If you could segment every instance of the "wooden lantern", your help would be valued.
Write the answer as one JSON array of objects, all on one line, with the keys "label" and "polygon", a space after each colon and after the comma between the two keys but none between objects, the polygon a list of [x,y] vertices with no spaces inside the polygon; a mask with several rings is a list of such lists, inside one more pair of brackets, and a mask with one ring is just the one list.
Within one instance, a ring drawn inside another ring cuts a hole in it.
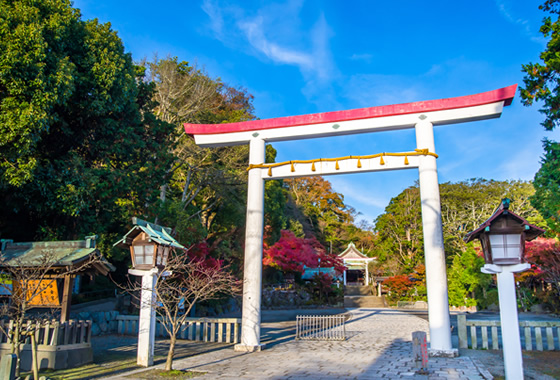
[{"label": "wooden lantern", "polygon": [[502,200],[500,205],[491,217],[475,230],[466,235],[464,239],[467,243],[475,239],[479,239],[483,250],[485,260],[487,264],[508,265],[513,265],[523,263],[525,256],[525,241],[531,240],[544,233],[544,230],[529,223],[528,221],[509,210],[510,200],[506,198]]}]

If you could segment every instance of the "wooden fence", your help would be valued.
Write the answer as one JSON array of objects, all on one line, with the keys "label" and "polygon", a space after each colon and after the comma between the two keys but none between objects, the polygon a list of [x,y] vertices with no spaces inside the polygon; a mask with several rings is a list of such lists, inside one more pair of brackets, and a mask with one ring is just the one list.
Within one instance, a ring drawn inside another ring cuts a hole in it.
[{"label": "wooden fence", "polygon": [[[35,335],[37,345],[57,346],[62,345],[85,344],[91,342],[91,331],[92,321],[86,320],[71,320],[63,323],[53,320],[51,321],[29,321],[25,322],[23,331],[28,332],[24,339],[23,344],[31,344],[31,334]],[[0,344],[9,344],[9,338],[7,334],[12,330],[13,321],[8,322],[0,321]]]},{"label": "wooden fence", "polygon": [[[465,315],[458,315],[458,326],[459,348],[486,349],[490,349],[497,350],[502,348],[500,321],[484,320],[467,320]],[[549,351],[560,350],[560,321],[519,321],[522,349],[530,351],[533,350],[542,351],[547,350]]]},{"label": "wooden fence", "polygon": [[[237,318],[186,318],[185,322],[179,331],[177,338],[188,340],[208,342],[231,343],[239,343],[241,331],[241,319]],[[118,333],[125,335],[138,335],[138,330],[139,316],[128,316],[120,315],[117,317],[118,325]],[[156,322],[156,336],[163,337],[169,337],[162,320],[159,317]]]},{"label": "wooden fence", "polygon": [[[27,321],[24,326],[21,344],[21,369],[26,370],[31,370],[31,335],[35,336],[37,347],[38,361],[41,368],[58,369],[69,368],[92,362],[93,356],[91,345],[91,334],[92,320],[71,320],[62,323],[54,320],[42,321]],[[13,329],[14,321],[0,321],[0,355],[10,353],[12,346],[10,339]]]},{"label": "wooden fence", "polygon": [[342,314],[337,315],[300,315],[296,316],[296,340],[345,340],[346,338],[345,322],[348,318],[348,315]]}]

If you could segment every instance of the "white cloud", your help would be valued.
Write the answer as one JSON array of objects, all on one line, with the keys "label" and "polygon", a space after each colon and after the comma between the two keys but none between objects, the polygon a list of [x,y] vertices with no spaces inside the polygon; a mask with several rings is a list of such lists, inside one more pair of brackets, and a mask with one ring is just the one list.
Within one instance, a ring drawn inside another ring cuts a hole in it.
[{"label": "white cloud", "polygon": [[[351,203],[353,200],[360,204],[375,207],[373,208],[384,209],[388,204],[390,199],[383,196],[373,196],[371,192],[371,188],[364,188],[356,185],[355,181],[350,182],[345,180],[333,177],[329,179],[335,191],[344,194],[345,199],[345,203],[352,205],[354,207],[358,207]],[[356,209],[360,212],[362,210]]]},{"label": "white cloud", "polygon": [[366,53],[358,54],[354,53],[350,58],[350,60],[357,61],[364,61],[367,63],[371,63],[373,59],[373,55],[371,54]]},{"label": "white cloud", "polygon": [[316,21],[313,25],[302,25],[300,13],[303,2],[299,0],[295,0],[281,4],[271,3],[255,11],[235,6],[220,6],[218,2],[211,0],[204,0],[202,8],[210,19],[209,28],[214,37],[232,48],[281,65],[290,65],[298,68],[304,80],[305,85],[302,91],[309,101],[318,105],[322,108],[336,108],[335,93],[332,87],[338,72],[329,45],[329,40],[333,34],[323,14],[318,15]]},{"label": "white cloud", "polygon": [[369,74],[358,74],[350,77],[346,84],[344,93],[345,97],[358,107],[367,107],[396,104],[423,100],[425,93],[420,84],[412,78],[406,78],[405,76],[393,75]]},{"label": "white cloud", "polygon": [[278,44],[268,40],[265,35],[262,17],[258,17],[252,20],[242,21],[238,23],[239,27],[245,34],[250,44],[256,49],[275,62],[282,64],[289,64],[299,66],[304,72],[313,68],[313,57],[309,54],[278,45]]},{"label": "white cloud", "polygon": [[511,5],[508,1],[504,0],[495,0],[496,5],[501,15],[510,23],[518,25],[521,29],[523,33],[533,41],[541,44],[545,44],[545,39],[541,35],[537,33],[539,27],[537,27],[534,32],[529,20],[516,16],[514,11],[511,10]]},{"label": "white cloud", "polygon": [[204,0],[202,6],[203,11],[209,16],[210,20],[210,27],[216,36],[221,36],[223,31],[223,19],[222,15],[221,10],[213,1],[209,0]]}]

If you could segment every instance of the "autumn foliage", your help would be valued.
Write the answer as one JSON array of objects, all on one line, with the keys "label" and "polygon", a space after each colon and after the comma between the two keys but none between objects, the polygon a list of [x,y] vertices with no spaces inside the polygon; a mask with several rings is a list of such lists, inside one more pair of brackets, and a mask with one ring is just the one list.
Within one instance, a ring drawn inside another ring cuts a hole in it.
[{"label": "autumn foliage", "polygon": [[383,286],[385,286],[390,293],[389,298],[394,301],[406,298],[413,286],[413,283],[407,274],[390,277],[383,281]]},{"label": "autumn foliage", "polygon": [[320,244],[316,238],[302,238],[296,237],[294,233],[288,230],[282,230],[280,239],[273,245],[269,247],[265,244],[263,255],[263,265],[275,268],[284,272],[304,272],[304,266],[314,268],[319,267],[319,258],[321,267],[334,267],[336,271],[340,273],[345,269],[342,260],[337,256],[327,254],[324,247]]},{"label": "autumn foliage", "polygon": [[539,238],[526,243],[526,261],[531,264],[531,269],[516,275],[516,280],[530,290],[531,297],[535,297],[533,302],[546,304],[554,310],[560,310],[560,244],[556,239],[544,238]]},{"label": "autumn foliage", "polygon": [[526,243],[526,261],[531,264],[531,270],[524,272],[517,278],[523,280],[529,278],[533,278],[538,279],[550,284],[558,284],[560,281],[560,244],[556,239],[544,238],[539,238]]},{"label": "autumn foliage", "polygon": [[199,263],[205,268],[213,268],[218,269],[222,267],[222,261],[214,258],[210,255],[210,248],[206,241],[202,241],[192,246],[187,252],[187,257],[193,262]]}]

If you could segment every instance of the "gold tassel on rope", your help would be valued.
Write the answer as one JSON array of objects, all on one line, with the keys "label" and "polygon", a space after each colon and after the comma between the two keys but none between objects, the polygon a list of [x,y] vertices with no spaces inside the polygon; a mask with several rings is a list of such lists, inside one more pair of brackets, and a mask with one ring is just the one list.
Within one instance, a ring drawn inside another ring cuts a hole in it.
[{"label": "gold tassel on rope", "polygon": [[293,162],[290,162],[291,166],[291,172],[295,172],[295,170]]},{"label": "gold tassel on rope", "polygon": [[268,172],[268,176],[272,176],[272,169],[271,171],[272,167],[269,166]]},{"label": "gold tassel on rope", "polygon": [[406,154],[405,157],[404,163],[405,165],[409,165],[409,162],[408,157]]},{"label": "gold tassel on rope", "polygon": [[316,170],[315,165],[315,161],[312,161],[311,171],[312,170],[314,173]]},{"label": "gold tassel on rope", "polygon": [[357,164],[357,168],[362,168],[362,166],[360,158],[358,158]]},{"label": "gold tassel on rope", "polygon": [[336,160],[336,162],[335,169],[338,170],[340,169],[338,160]]},{"label": "gold tassel on rope", "polygon": [[385,163],[383,158],[383,154],[380,158],[380,165],[384,165]]}]

